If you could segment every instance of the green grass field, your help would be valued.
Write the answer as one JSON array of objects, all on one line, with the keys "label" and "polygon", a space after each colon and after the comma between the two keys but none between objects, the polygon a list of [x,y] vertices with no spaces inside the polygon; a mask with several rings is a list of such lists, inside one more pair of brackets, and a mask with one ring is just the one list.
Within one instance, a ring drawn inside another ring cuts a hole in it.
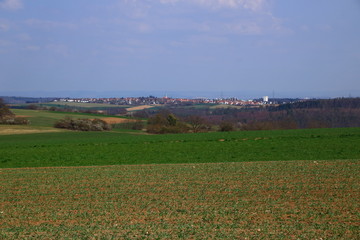
[{"label": "green grass field", "polygon": [[226,132],[203,133],[197,134],[151,135],[145,135],[127,134],[119,132],[66,132],[0,136],[0,168],[29,167],[114,165],[125,164],[201,163],[260,161],[295,160],[323,160],[346,159],[360,159],[360,128],[343,128],[341,129],[319,129],[272,131]]},{"label": "green grass field", "polygon": [[[191,134],[145,135],[138,131],[127,133],[120,130],[108,132],[74,132],[70,131],[4,135],[0,135],[0,239],[357,239],[360,234],[360,176],[360,128],[342,128],[338,129],[320,129],[232,132],[220,132]],[[26,126],[11,126],[10,131],[54,131],[50,123],[64,117],[64,113],[59,113],[16,110],[18,115],[30,115],[34,125]],[[73,118],[94,117],[75,114]],[[0,130],[9,126],[0,126]]]}]

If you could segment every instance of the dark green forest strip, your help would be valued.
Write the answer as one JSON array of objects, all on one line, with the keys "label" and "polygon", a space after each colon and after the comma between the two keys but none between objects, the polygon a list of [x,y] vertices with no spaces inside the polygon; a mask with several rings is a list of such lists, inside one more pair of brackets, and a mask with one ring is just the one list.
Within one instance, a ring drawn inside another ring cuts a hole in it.
[{"label": "dark green forest strip", "polygon": [[227,162],[260,161],[295,160],[320,160],[343,159],[360,159],[360,128],[343,128],[339,129],[321,129],[270,131],[226,132],[191,134],[163,135],[134,135],[110,132],[67,132],[0,136],[0,168],[64,166],[118,165],[125,164],[153,164],[176,163],[204,163]]}]

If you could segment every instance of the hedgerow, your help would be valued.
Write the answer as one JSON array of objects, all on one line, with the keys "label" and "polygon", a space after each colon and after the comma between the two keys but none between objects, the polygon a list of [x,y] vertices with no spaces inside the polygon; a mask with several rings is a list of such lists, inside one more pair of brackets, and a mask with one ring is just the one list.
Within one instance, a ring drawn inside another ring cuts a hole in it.
[{"label": "hedgerow", "polygon": [[67,117],[56,122],[54,126],[54,127],[58,128],[62,128],[71,130],[84,131],[104,131],[111,130],[111,125],[100,119],[74,119]]}]

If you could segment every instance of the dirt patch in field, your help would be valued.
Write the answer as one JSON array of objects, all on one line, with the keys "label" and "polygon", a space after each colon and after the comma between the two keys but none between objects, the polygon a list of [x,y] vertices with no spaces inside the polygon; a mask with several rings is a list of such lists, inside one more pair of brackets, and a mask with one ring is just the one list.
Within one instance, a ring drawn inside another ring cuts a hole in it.
[{"label": "dirt patch in field", "polygon": [[44,130],[38,129],[19,129],[3,128],[4,129],[0,129],[0,135],[6,135],[21,134],[25,134],[40,133],[55,132],[59,132],[62,130],[52,129],[48,129]]},{"label": "dirt patch in field", "polygon": [[16,115],[16,117],[27,118],[29,118],[33,116],[23,115]]},{"label": "dirt patch in field", "polygon": [[127,111],[135,111],[142,110],[155,107],[156,106],[158,105],[140,105],[142,106],[130,107],[132,108],[127,108]]},{"label": "dirt patch in field", "polygon": [[122,123],[133,122],[136,120],[132,119],[117,118],[113,117],[109,117],[105,118],[101,118],[101,120],[102,120],[109,124],[113,124]]}]

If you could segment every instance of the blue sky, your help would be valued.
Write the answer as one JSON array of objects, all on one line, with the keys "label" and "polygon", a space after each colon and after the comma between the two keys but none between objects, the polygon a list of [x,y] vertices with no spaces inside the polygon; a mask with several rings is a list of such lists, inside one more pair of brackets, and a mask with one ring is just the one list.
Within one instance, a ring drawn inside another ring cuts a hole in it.
[{"label": "blue sky", "polygon": [[271,95],[275,91],[278,97],[317,97],[360,96],[360,0],[169,0],[64,0],[60,1],[38,0],[0,0],[0,94],[10,94],[43,93],[49,95],[61,92],[125,92],[202,92],[225,93],[239,96],[246,95]]}]

